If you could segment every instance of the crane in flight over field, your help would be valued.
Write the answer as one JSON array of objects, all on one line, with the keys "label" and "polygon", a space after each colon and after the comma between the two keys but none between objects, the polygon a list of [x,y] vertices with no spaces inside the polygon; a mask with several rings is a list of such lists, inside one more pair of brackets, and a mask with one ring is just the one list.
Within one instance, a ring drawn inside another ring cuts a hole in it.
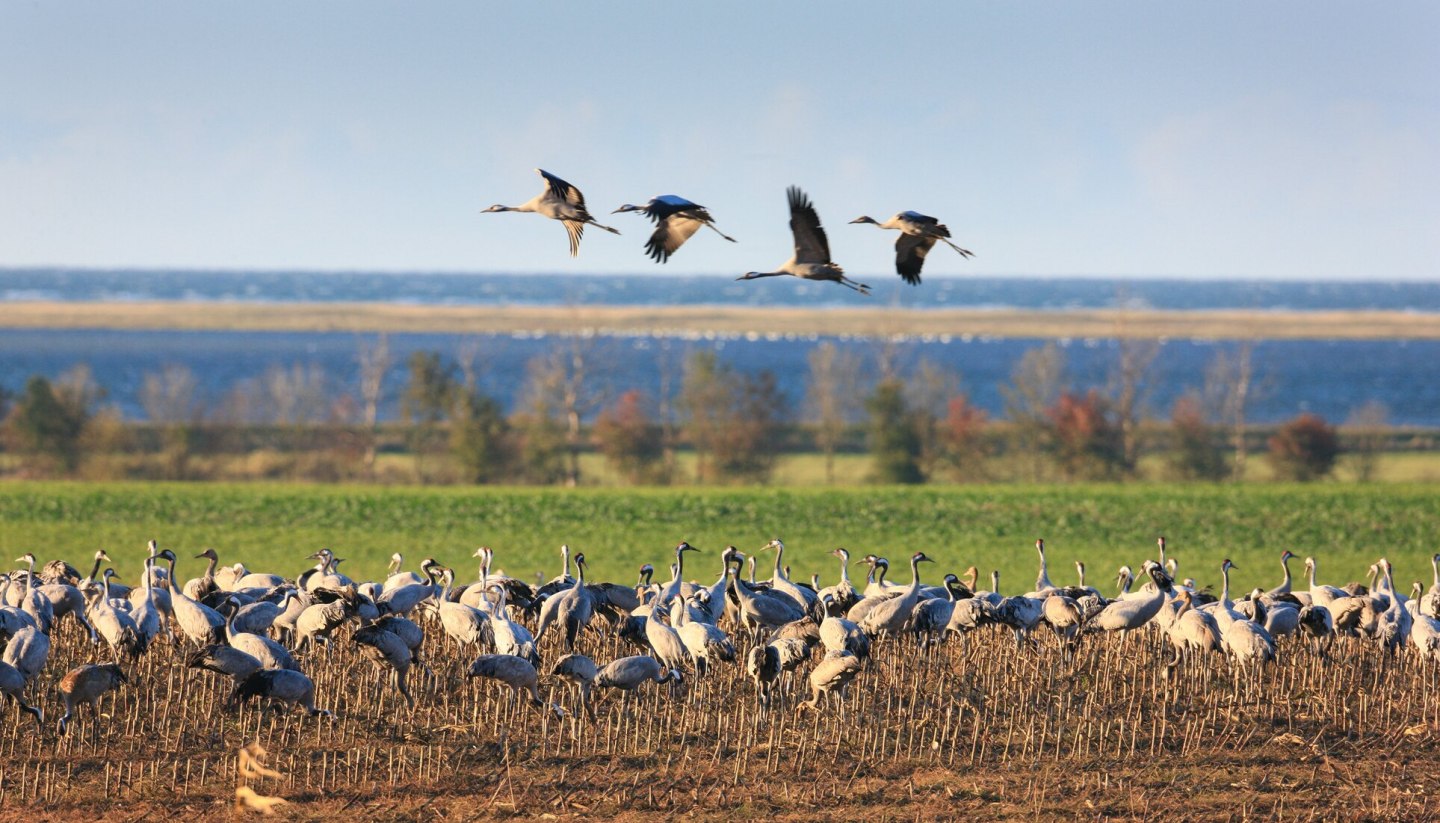
[{"label": "crane in flight over field", "polygon": [[591,225],[618,235],[618,230],[598,223],[593,218],[586,207],[584,197],[580,190],[564,180],[537,167],[536,171],[546,181],[543,192],[522,205],[512,207],[496,204],[486,209],[481,213],[504,212],[524,212],[537,213],[563,223],[569,235],[571,256],[576,257],[585,225]]},{"label": "crane in flight over field", "polygon": [[641,206],[626,203],[611,213],[640,212],[655,222],[656,228],[646,244],[647,253],[657,262],[666,263],[671,255],[703,226],[707,226],[725,239],[733,243],[735,239],[719,231],[707,209],[687,199],[674,195],[657,195]]},{"label": "crane in flight over field", "polygon": [[828,241],[818,216],[807,195],[797,187],[791,186],[787,190],[790,213],[790,225],[794,239],[795,252],[792,258],[773,272],[748,272],[736,280],[748,280],[766,277],[789,275],[809,280],[832,281],[868,295],[870,286],[846,278],[842,268],[831,261]]},{"label": "crane in flight over field", "polygon": [[960,247],[950,240],[950,230],[933,217],[908,210],[898,213],[883,223],[867,216],[862,216],[852,220],[851,224],[872,224],[882,229],[898,229],[901,233],[896,242],[896,270],[905,282],[911,285],[919,285],[921,281],[920,273],[926,256],[937,242],[944,242],[964,257],[973,257],[973,253]]}]

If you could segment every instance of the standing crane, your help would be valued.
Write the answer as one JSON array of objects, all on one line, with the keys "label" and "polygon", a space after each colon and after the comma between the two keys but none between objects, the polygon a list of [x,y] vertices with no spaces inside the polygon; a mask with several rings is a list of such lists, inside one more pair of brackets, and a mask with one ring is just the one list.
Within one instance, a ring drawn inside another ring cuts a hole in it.
[{"label": "standing crane", "polygon": [[842,268],[832,262],[827,238],[817,213],[807,195],[795,185],[787,189],[791,228],[795,251],[793,256],[773,272],[747,272],[736,280],[745,280],[786,275],[795,276],[803,279],[834,282],[864,294],[869,294],[870,286],[849,279],[844,274]]},{"label": "standing crane", "polygon": [[497,204],[485,209],[482,213],[514,212],[535,213],[562,222],[569,236],[570,256],[576,257],[585,226],[591,225],[617,235],[619,230],[597,223],[587,210],[584,197],[580,190],[564,180],[537,167],[536,171],[544,180],[544,188],[540,194],[523,204],[513,207]]},{"label": "standing crane", "polygon": [[708,227],[725,239],[733,243],[735,239],[719,231],[707,209],[687,199],[674,195],[657,195],[642,206],[624,204],[612,213],[638,212],[650,218],[657,227],[645,245],[647,252],[654,261],[661,263],[667,262],[670,256],[703,226]]},{"label": "standing crane", "polygon": [[881,229],[894,229],[902,232],[895,242],[896,258],[896,271],[906,283],[917,286],[921,283],[921,269],[927,255],[937,242],[943,242],[959,253],[963,258],[973,257],[973,253],[960,247],[950,240],[951,234],[948,228],[933,217],[908,210],[899,213],[882,223],[866,215],[851,221],[852,224],[872,224]]},{"label": "standing crane", "polygon": [[82,665],[71,670],[61,679],[58,688],[65,711],[58,723],[58,733],[64,736],[75,705],[89,704],[93,712],[98,718],[98,703],[101,697],[129,681],[116,663],[98,665],[90,664]]},{"label": "standing crane", "polygon": [[934,562],[922,552],[917,552],[911,557],[912,582],[902,595],[882,601],[858,622],[862,630],[873,637],[882,633],[895,634],[902,630],[909,620],[918,600],[920,585],[918,567],[921,562]]}]

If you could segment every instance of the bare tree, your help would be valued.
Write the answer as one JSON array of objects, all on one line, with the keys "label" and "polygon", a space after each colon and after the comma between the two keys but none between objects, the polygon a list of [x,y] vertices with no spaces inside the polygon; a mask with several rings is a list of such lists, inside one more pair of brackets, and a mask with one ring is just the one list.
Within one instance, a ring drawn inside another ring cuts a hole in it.
[{"label": "bare tree", "polygon": [[167,364],[160,371],[144,374],[139,398],[148,418],[162,428],[164,439],[163,457],[168,476],[174,479],[185,479],[189,474],[190,458],[195,442],[194,424],[198,423],[203,411],[197,397],[198,381],[193,371],[180,364]]},{"label": "bare tree", "polygon": [[202,410],[198,396],[198,380],[191,368],[178,364],[166,364],[157,372],[147,372],[143,377],[138,399],[149,420],[158,424],[182,424],[193,423],[201,416]]},{"label": "bare tree", "polygon": [[357,356],[359,367],[360,391],[362,406],[362,421],[365,431],[365,441],[363,463],[367,475],[373,476],[376,457],[378,409],[383,396],[383,381],[393,362],[387,334],[382,333],[371,343],[361,340]]},{"label": "bare tree", "polygon": [[813,348],[807,357],[810,369],[807,384],[806,403],[807,411],[815,425],[816,441],[825,457],[825,474],[827,484],[834,484],[834,455],[846,430],[862,406],[858,384],[859,358],[827,341]]},{"label": "bare tree", "polygon": [[263,383],[270,408],[272,420],[277,424],[299,426],[309,423],[324,422],[329,410],[329,402],[326,390],[326,376],[321,366],[313,363],[306,365],[294,363],[288,369],[277,365],[267,370]]},{"label": "bare tree", "polygon": [[1353,410],[1343,426],[1348,444],[1348,461],[1360,482],[1368,482],[1374,479],[1378,466],[1379,458],[1385,449],[1389,419],[1389,410],[1384,404],[1373,399]]},{"label": "bare tree", "polygon": [[1111,377],[1111,408],[1119,424],[1123,456],[1124,471],[1133,471],[1139,460],[1139,429],[1151,389],[1147,378],[1163,344],[1157,339],[1135,337],[1128,333],[1126,315],[1118,314],[1116,323],[1117,359]]},{"label": "bare tree", "polygon": [[1044,477],[1046,455],[1051,446],[1049,409],[1056,404],[1065,388],[1065,355],[1053,341],[1039,348],[1030,349],[1024,353],[1012,372],[1010,385],[1000,387],[1006,414],[1012,428],[1012,442],[1027,464],[1029,480],[1040,480]]},{"label": "bare tree", "polygon": [[579,484],[581,474],[579,457],[583,444],[583,421],[604,404],[603,392],[592,391],[591,379],[596,357],[596,337],[592,334],[577,334],[564,336],[562,345],[553,346],[547,353],[532,359],[528,365],[527,405],[533,413],[545,415],[556,413],[562,416],[566,454],[565,485],[574,487]]},{"label": "bare tree", "polygon": [[926,477],[933,476],[942,457],[943,445],[940,433],[941,422],[947,414],[949,400],[958,394],[960,389],[960,374],[922,356],[904,387],[905,398],[920,447],[919,466]]},{"label": "bare tree", "polygon": [[1246,435],[1248,405],[1253,400],[1254,378],[1253,354],[1254,340],[1247,339],[1240,342],[1233,353],[1218,352],[1207,367],[1204,392],[1208,404],[1214,412],[1213,416],[1222,421],[1230,428],[1233,453],[1232,477],[1237,480],[1243,479],[1246,471],[1247,451]]}]

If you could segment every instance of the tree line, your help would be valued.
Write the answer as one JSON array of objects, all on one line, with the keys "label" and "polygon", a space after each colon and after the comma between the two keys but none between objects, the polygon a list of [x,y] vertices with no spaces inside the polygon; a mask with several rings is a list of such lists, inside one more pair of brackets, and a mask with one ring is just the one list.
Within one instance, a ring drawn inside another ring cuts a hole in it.
[{"label": "tree line", "polygon": [[[1007,481],[1116,481],[1147,475],[1206,482],[1244,477],[1251,451],[1262,449],[1274,477],[1304,481],[1330,476],[1344,450],[1358,479],[1370,479],[1388,438],[1387,412],[1375,402],[1357,409],[1341,428],[1308,413],[1275,427],[1256,427],[1247,420],[1248,405],[1267,389],[1264,375],[1256,375],[1249,345],[1215,356],[1199,384],[1173,404],[1166,420],[1149,408],[1148,379],[1160,342],[1122,338],[1105,386],[1075,386],[1067,376],[1064,351],[1052,342],[1025,352],[1002,388],[1004,415],[995,420],[969,400],[959,374],[927,358],[906,364],[898,346],[884,344],[871,362],[826,341],[810,349],[804,386],[784,387],[773,371],[741,372],[707,349],[662,360],[658,397],[607,378],[614,354],[589,337],[566,338],[529,362],[512,411],[482,387],[479,351],[417,351],[406,360],[404,384],[386,385],[395,362],[385,335],[362,342],[348,387],[313,366],[275,367],[209,407],[200,400],[196,374],[179,365],[145,375],[139,396],[146,420],[124,421],[86,367],[52,379],[36,374],[17,390],[0,390],[0,441],[8,459],[0,467],[25,476],[73,476],[108,459],[112,475],[203,480],[207,454],[271,455],[285,473],[321,479],[380,479],[429,482],[583,484],[587,453],[602,455],[611,475],[633,484],[768,482],[782,454],[810,451],[823,457],[825,481],[901,483]],[[839,476],[838,457],[860,453],[869,455],[867,474]],[[408,478],[380,468],[382,451],[408,461]],[[380,421],[381,404],[398,398],[399,422]]]}]

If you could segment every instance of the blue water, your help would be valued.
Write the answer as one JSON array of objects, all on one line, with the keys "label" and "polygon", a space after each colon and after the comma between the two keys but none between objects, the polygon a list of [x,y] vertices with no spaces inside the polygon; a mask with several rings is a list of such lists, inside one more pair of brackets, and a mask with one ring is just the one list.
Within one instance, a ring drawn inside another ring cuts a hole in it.
[{"label": "blue water", "polygon": [[[723,277],[660,275],[619,276],[127,271],[0,269],[0,312],[6,300],[376,301],[426,304],[549,305],[626,304],[856,305],[866,299],[832,285],[780,279],[740,283]],[[346,333],[0,330],[0,386],[16,391],[32,373],[55,377],[78,364],[89,365],[111,402],[130,419],[145,419],[139,393],[146,375],[173,363],[188,367],[200,381],[199,395],[212,415],[233,420],[265,416],[254,400],[268,370],[299,365],[319,371],[336,417],[352,414],[358,385],[358,350],[369,337]],[[1286,283],[1219,281],[931,278],[919,289],[887,282],[871,301],[909,306],[976,306],[1054,309],[1129,305],[1171,309],[1382,309],[1440,313],[1440,283]],[[1315,340],[1260,342],[1254,350],[1256,385],[1250,419],[1275,423],[1307,410],[1339,423],[1357,407],[1373,399],[1386,405],[1393,424],[1440,428],[1440,342]],[[803,405],[808,353],[823,338],[859,355],[871,375],[881,342],[775,334],[762,337],[691,335],[685,338],[603,337],[587,341],[590,389],[605,397],[636,387],[655,398],[667,382],[673,392],[680,382],[681,365],[692,351],[714,350],[723,362],[741,371],[773,370],[797,414]],[[451,360],[470,358],[480,387],[512,409],[520,402],[528,361],[569,343],[562,338],[526,335],[391,334],[392,363],[381,418],[394,419],[410,352],[435,350]],[[928,360],[959,376],[961,389],[993,417],[1004,416],[1001,392],[1021,356],[1043,340],[948,337],[895,344],[901,374]],[[1211,341],[1171,340],[1160,350],[1146,385],[1148,412],[1164,418],[1177,397],[1202,385],[1207,364],[1237,344]],[[1070,384],[1077,389],[1105,388],[1117,357],[1114,340],[1062,341]]]},{"label": "blue water", "polygon": [[[30,374],[56,375],[78,363],[88,364],[115,404],[131,419],[145,419],[139,392],[145,376],[169,364],[185,364],[200,379],[202,397],[214,414],[244,418],[248,405],[234,398],[235,389],[257,384],[270,368],[319,367],[331,400],[358,393],[358,350],[370,337],[349,333],[0,330],[0,384],[17,390]],[[1391,423],[1440,428],[1440,341],[1269,341],[1258,343],[1253,352],[1257,385],[1250,415],[1255,422],[1277,422],[1307,410],[1339,423],[1364,402],[1377,399],[1389,408]],[[803,405],[808,353],[820,338],[782,336],[775,340],[696,336],[697,340],[642,337],[598,338],[586,343],[591,388],[609,396],[636,387],[657,398],[668,371],[670,388],[678,387],[682,362],[694,351],[713,350],[723,362],[743,371],[774,370],[794,410]],[[382,418],[393,419],[398,413],[397,395],[406,381],[405,360],[413,351],[434,350],[453,361],[471,350],[479,386],[512,409],[519,400],[529,359],[570,343],[558,337],[433,334],[396,334],[389,337],[394,364],[388,376]],[[957,339],[898,343],[898,366],[903,374],[924,358],[960,375],[960,388],[993,417],[1003,417],[1001,390],[1022,354],[1045,341],[1021,339]],[[1165,417],[1176,397],[1203,385],[1205,368],[1218,352],[1234,352],[1234,343],[1176,340],[1164,344],[1147,382],[1148,404],[1154,416]],[[1116,358],[1116,343],[1108,340],[1062,341],[1070,383],[1077,388],[1105,387]],[[828,338],[863,359],[865,374],[874,374],[879,342]]]},{"label": "blue water", "polygon": [[945,277],[928,278],[920,288],[906,286],[893,276],[867,278],[876,293],[869,299],[827,283],[808,283],[790,277],[738,282],[728,277],[666,274],[612,276],[568,275],[324,273],[29,269],[0,269],[0,303],[9,300],[142,300],[378,302],[447,305],[657,305],[686,304],[846,306],[881,304],[917,308],[992,307],[997,308],[1064,309],[1127,306],[1163,309],[1359,309],[1440,312],[1440,283],[1408,282],[1353,283],[1339,282],[1300,283],[1229,280],[1142,280]]}]

